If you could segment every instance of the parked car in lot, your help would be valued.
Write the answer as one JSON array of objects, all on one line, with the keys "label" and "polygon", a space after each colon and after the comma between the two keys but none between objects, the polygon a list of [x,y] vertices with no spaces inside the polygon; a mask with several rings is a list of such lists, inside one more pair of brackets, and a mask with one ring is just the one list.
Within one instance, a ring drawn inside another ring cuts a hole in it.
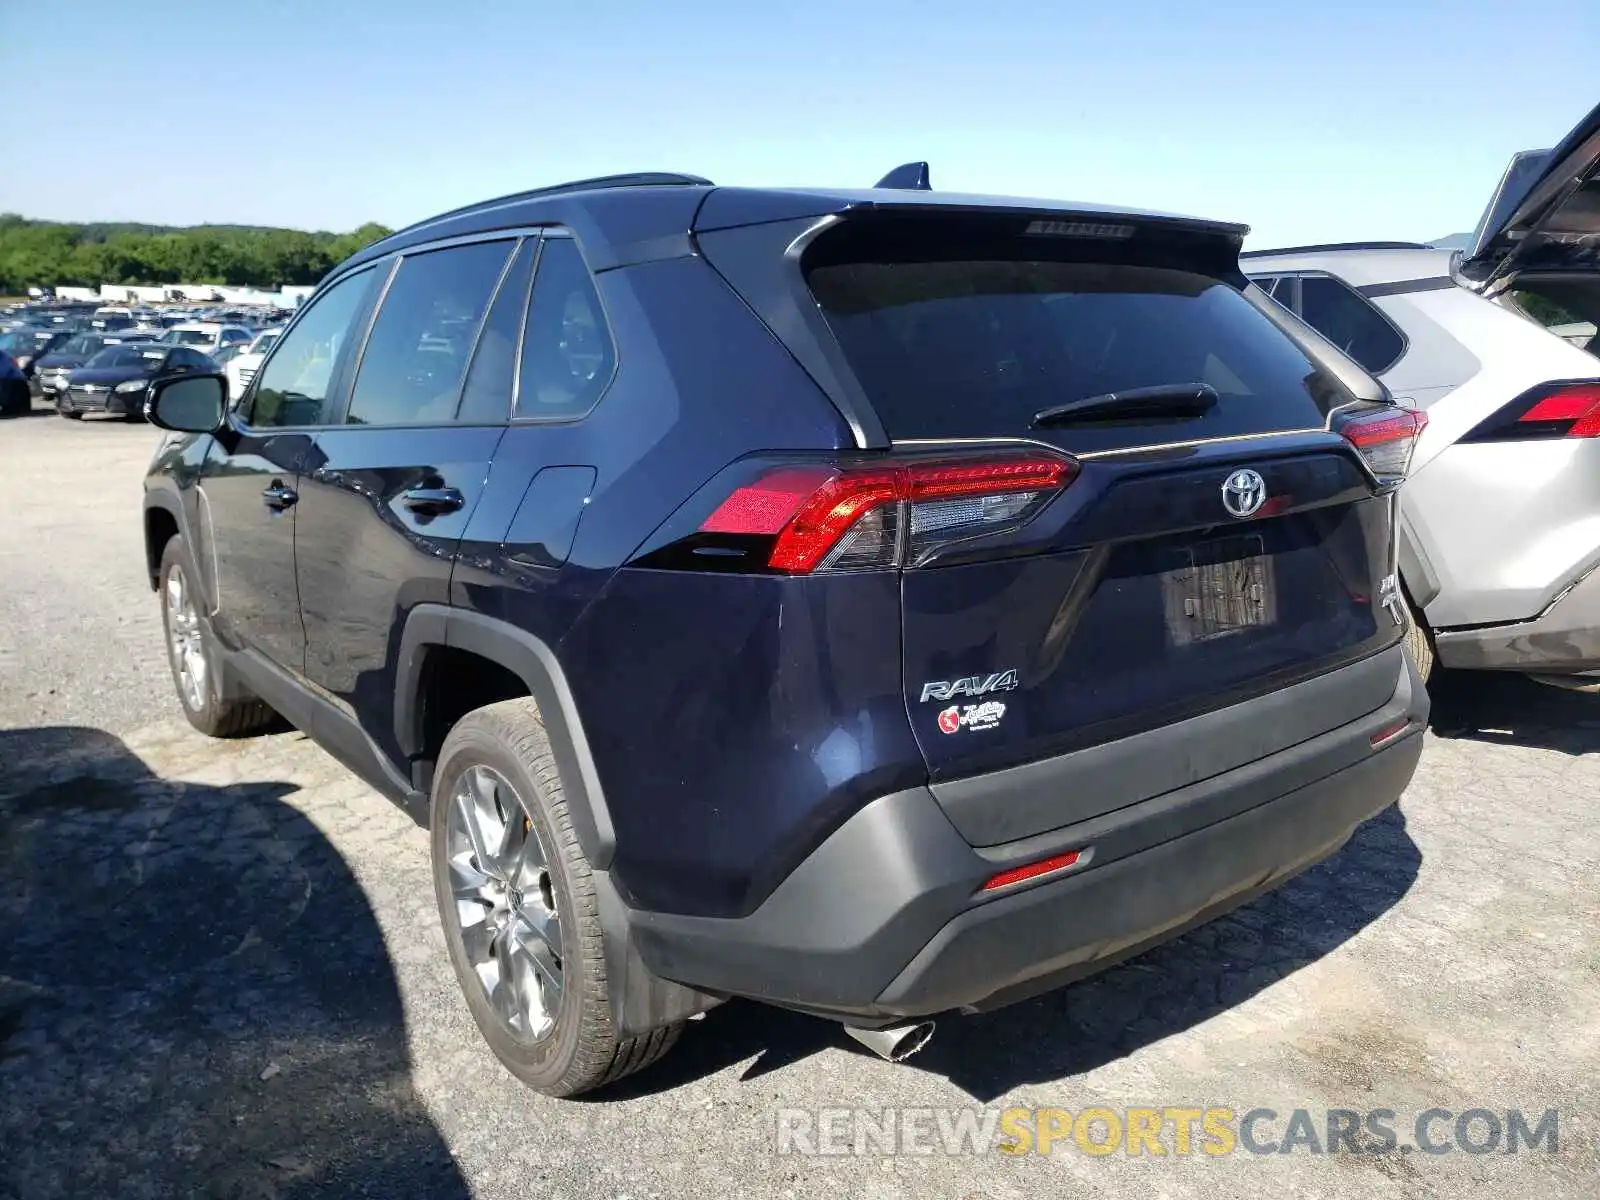
[{"label": "parked car in lot", "polygon": [[67,386],[55,393],[57,411],[66,418],[80,419],[87,413],[119,414],[131,420],[143,419],[144,405],[152,382],[164,376],[216,371],[216,365],[204,355],[187,347],[173,347],[151,341],[109,347],[100,351],[87,364],[72,371]]},{"label": "parked car in lot", "polygon": [[239,325],[226,325],[213,322],[187,322],[174,325],[161,335],[159,340],[166,344],[187,346],[206,353],[230,344],[244,344],[252,340],[253,332]]},{"label": "parked car in lot", "polygon": [[55,348],[65,343],[72,336],[72,331],[53,326],[47,327],[25,326],[0,334],[0,349],[10,355],[32,390],[34,385],[35,364]]},{"label": "parked car in lot", "polygon": [[25,415],[31,409],[31,396],[27,379],[10,354],[0,347],[0,416],[8,417]]},{"label": "parked car in lot", "polygon": [[149,414],[170,431],[145,481],[145,542],[179,700],[197,730],[232,737],[284,716],[430,826],[436,894],[450,957],[472,1015],[501,1062],[536,1089],[567,1096],[616,1079],[665,1053],[690,1015],[740,995],[836,1019],[877,1053],[898,1060],[927,1041],[933,1015],[997,1007],[1084,976],[1235,906],[1331,853],[1406,787],[1419,756],[1428,700],[1403,647],[1392,516],[1421,419],[1347,358],[1248,285],[1239,267],[1241,225],[925,190],[926,168],[907,167],[865,190],[717,188],[698,177],[647,175],[581,182],[458,209],[378,241],[329,274],[232,405],[219,376],[155,382]]},{"label": "parked car in lot", "polygon": [[241,396],[258,369],[266,354],[275,343],[282,332],[281,328],[269,328],[257,334],[253,341],[223,364],[232,397]]},{"label": "parked car in lot", "polygon": [[1600,114],[1598,106],[1553,150],[1519,153],[1502,179],[1465,252],[1401,243],[1319,246],[1245,254],[1247,272],[1278,301],[1385,381],[1394,394],[1427,411],[1430,423],[1419,444],[1401,518],[1401,575],[1414,623],[1413,648],[1426,671],[1433,658],[1448,667],[1524,671],[1546,682],[1587,689],[1600,688],[1600,342]]},{"label": "parked car in lot", "polygon": [[66,388],[71,373],[88,362],[107,347],[140,343],[150,341],[149,336],[130,332],[125,334],[78,332],[55,345],[45,354],[34,360],[33,384],[45,400],[54,401],[58,393]]}]

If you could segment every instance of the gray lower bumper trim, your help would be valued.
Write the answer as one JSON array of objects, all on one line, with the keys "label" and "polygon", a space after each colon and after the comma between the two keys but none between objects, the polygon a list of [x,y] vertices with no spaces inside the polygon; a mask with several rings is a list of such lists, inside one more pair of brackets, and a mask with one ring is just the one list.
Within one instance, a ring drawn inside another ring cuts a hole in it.
[{"label": "gray lower bumper trim", "polygon": [[[974,848],[959,832],[925,786],[895,793],[868,804],[837,829],[749,917],[725,919],[630,910],[628,920],[641,960],[655,974],[713,994],[740,995],[838,1016],[922,1016],[954,1008],[984,1007],[1065,973],[1086,974],[1133,946],[1174,934],[1186,923],[1284,877],[1337,847],[1361,821],[1394,803],[1415,770],[1428,710],[1426,694],[1407,658],[1400,658],[1388,703],[1364,717],[1285,750],[1198,783],[1004,846]],[[999,870],[1043,859],[1063,848],[1094,848],[1088,868],[993,899],[976,899],[981,885]],[[1374,750],[1371,740],[1399,723],[1413,731]]]},{"label": "gray lower bumper trim", "polygon": [[1433,635],[1439,662],[1450,668],[1508,670],[1547,674],[1570,674],[1600,671],[1600,571],[1594,571],[1583,578],[1538,617],[1530,621],[1460,630],[1439,630]]}]

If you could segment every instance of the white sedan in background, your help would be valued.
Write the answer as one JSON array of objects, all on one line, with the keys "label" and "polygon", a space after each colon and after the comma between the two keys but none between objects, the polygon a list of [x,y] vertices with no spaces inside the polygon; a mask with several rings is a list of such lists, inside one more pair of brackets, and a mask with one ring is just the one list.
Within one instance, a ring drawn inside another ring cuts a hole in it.
[{"label": "white sedan in background", "polygon": [[258,334],[245,349],[228,360],[223,368],[228,381],[230,397],[238,397],[253,378],[266,354],[281,334],[283,330],[279,327],[265,330]]}]

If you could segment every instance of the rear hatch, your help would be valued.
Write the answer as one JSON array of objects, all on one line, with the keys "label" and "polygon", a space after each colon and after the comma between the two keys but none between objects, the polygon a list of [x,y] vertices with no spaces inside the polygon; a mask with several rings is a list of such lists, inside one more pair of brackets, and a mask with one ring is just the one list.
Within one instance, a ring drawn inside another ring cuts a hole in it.
[{"label": "rear hatch", "polygon": [[1523,151],[1514,156],[1485,209],[1459,265],[1460,274],[1484,290],[1524,273],[1565,272],[1600,272],[1600,108],[1594,108],[1552,149]]},{"label": "rear hatch", "polygon": [[[1066,461],[1065,478],[1037,493],[939,493],[919,504],[914,471],[902,581],[904,686],[912,724],[934,779],[949,779],[1056,755],[1245,701],[1374,653],[1401,634],[1382,602],[1392,554],[1390,502],[1347,439],[1327,430],[1331,410],[1357,401],[1242,293],[1234,240],[1211,229],[998,216],[879,213],[850,217],[813,241],[802,262],[810,292],[897,453],[948,463]],[[1257,755],[1357,718],[1389,698],[1348,693],[1339,706],[1281,723],[1282,739],[1253,738]]]}]

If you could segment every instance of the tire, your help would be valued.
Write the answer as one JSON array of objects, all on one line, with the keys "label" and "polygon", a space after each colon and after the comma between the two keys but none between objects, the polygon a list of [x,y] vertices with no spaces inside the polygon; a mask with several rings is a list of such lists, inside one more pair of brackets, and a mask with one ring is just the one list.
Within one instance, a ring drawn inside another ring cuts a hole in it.
[{"label": "tire", "polygon": [[[212,633],[193,602],[195,572],[181,537],[170,538],[163,552],[158,579],[167,657],[181,707],[190,724],[205,735],[221,738],[238,738],[264,731],[277,723],[277,715],[269,706],[254,697],[226,700],[220,695],[217,662],[218,652]],[[193,662],[189,663],[190,675],[185,674],[185,664],[173,636],[179,614],[174,611],[171,592],[176,579],[183,595],[189,598],[189,619],[193,620],[192,632],[184,639],[197,655],[202,668],[196,672]]]},{"label": "tire", "polygon": [[1406,630],[1403,644],[1416,666],[1424,685],[1428,685],[1435,672],[1436,658],[1431,635],[1409,596],[1405,595]]},{"label": "tire", "polygon": [[[534,700],[523,698],[496,703],[468,714],[450,731],[442,749],[432,791],[430,824],[435,891],[450,959],[470,1012],[493,1053],[512,1074],[538,1092],[555,1097],[573,1096],[604,1086],[655,1062],[675,1044],[683,1028],[680,1022],[631,1039],[619,1037],[612,1022],[604,938],[591,870],[572,827],[560,777]],[[519,1012],[511,1019],[493,999],[481,969],[498,973],[500,963],[521,964],[536,983],[542,1030],[519,1000],[519,986],[495,985],[495,993]],[[490,826],[475,840],[464,833],[465,795],[487,779],[493,785],[483,810]],[[511,815],[498,838],[500,847],[522,842],[507,853],[490,853],[494,865],[485,873],[475,848],[490,843],[494,815]],[[538,937],[521,915],[529,911],[535,924],[554,915],[555,939]],[[505,921],[506,936],[489,936],[496,919]],[[486,915],[468,931],[462,913]],[[488,952],[487,947],[508,947],[518,937],[517,952]],[[552,1001],[551,974],[559,975],[560,989]],[[496,904],[522,905],[497,914]],[[544,865],[534,870],[526,865],[541,857]],[[523,857],[531,837],[536,853]],[[457,885],[472,895],[458,900]],[[536,959],[548,965],[534,971]]]}]

